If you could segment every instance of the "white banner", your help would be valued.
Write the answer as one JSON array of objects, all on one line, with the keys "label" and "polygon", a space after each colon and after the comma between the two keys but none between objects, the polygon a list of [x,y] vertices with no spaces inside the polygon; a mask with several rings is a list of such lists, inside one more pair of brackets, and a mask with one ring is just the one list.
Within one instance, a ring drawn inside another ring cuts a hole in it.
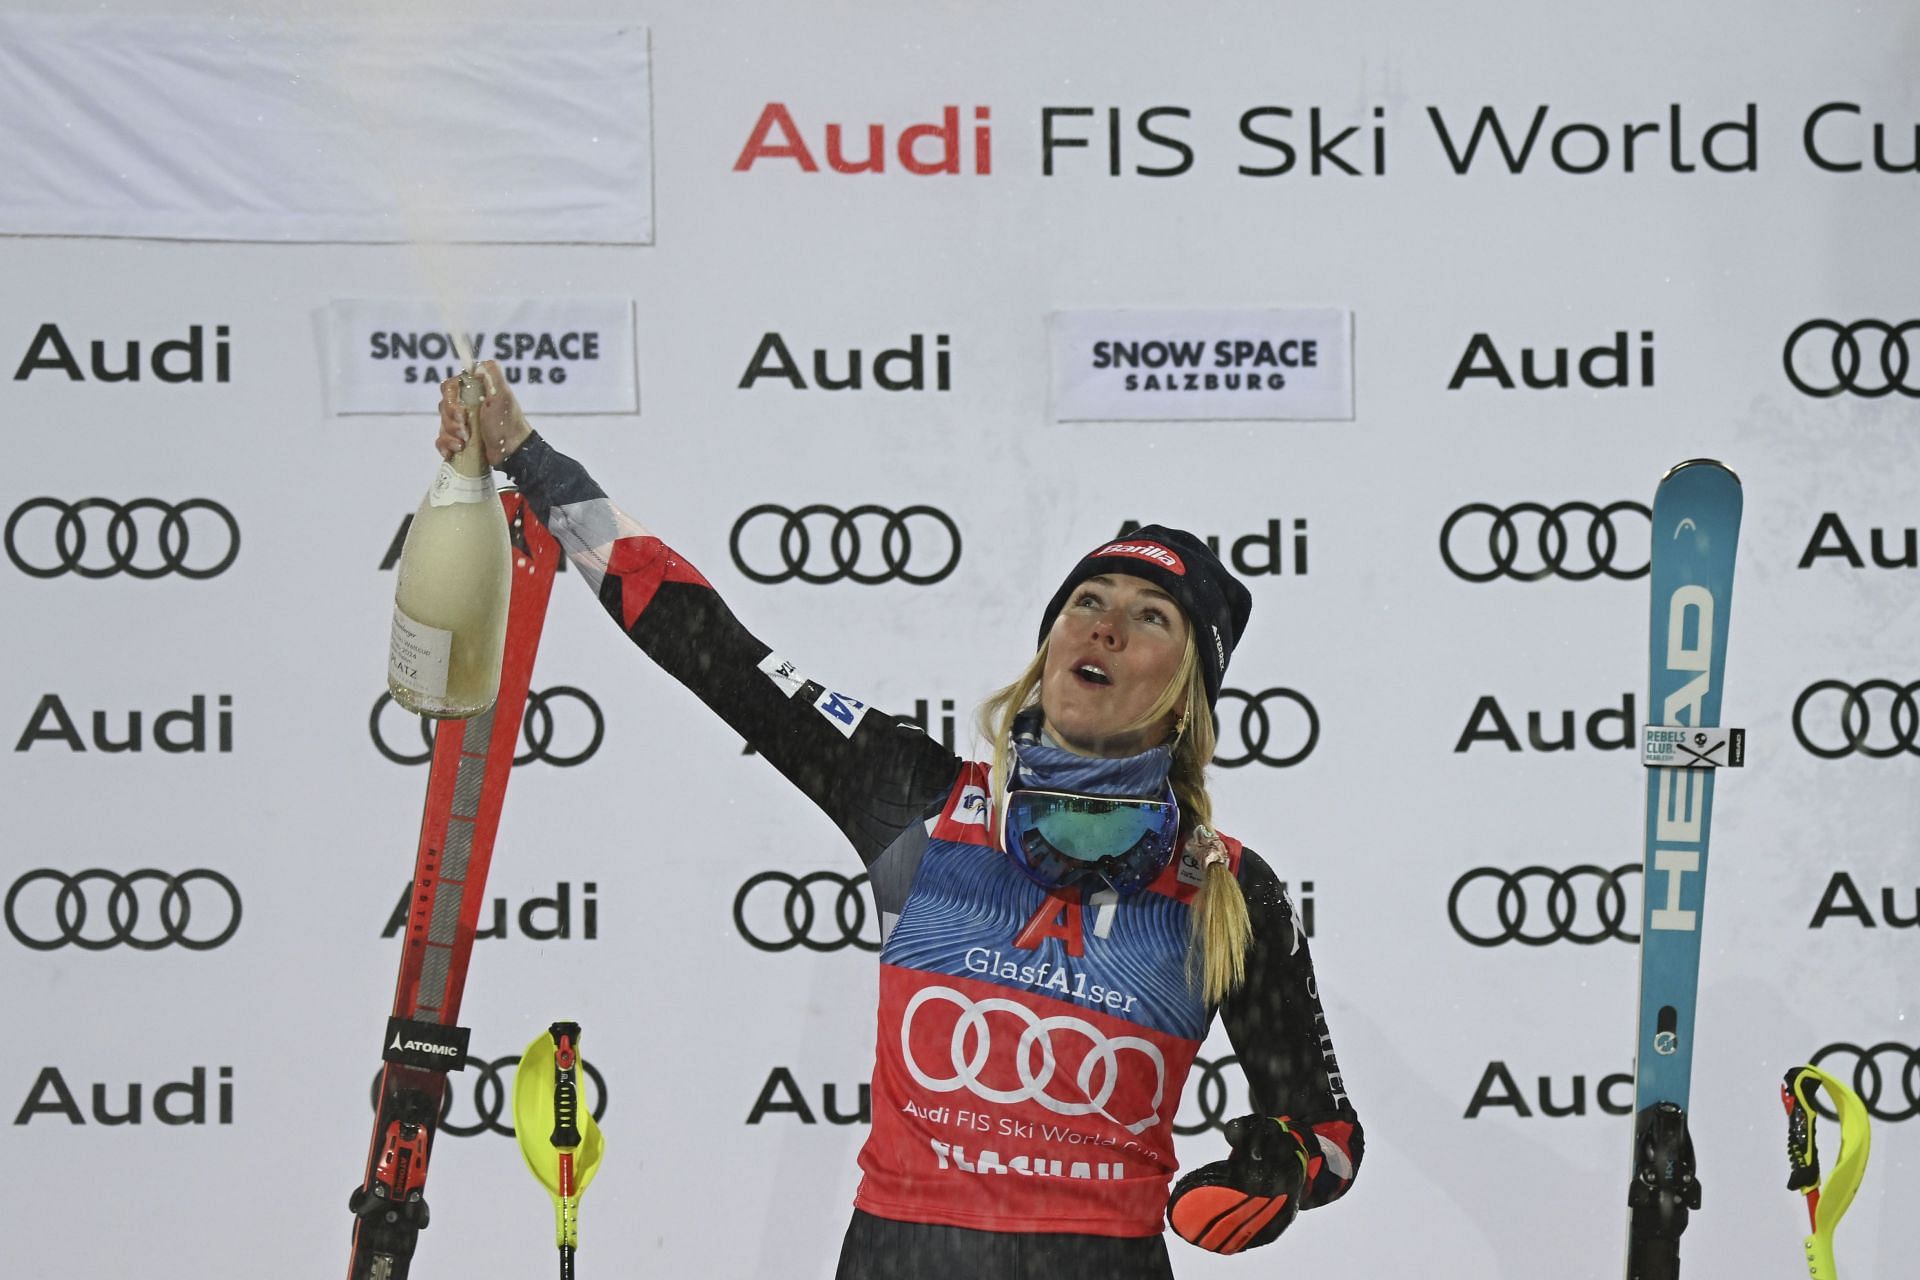
[{"label": "white banner", "polygon": [[517,393],[536,402],[549,414],[630,413],[638,412],[632,301],[621,298],[489,300],[446,307],[430,301],[402,299],[349,299],[330,302],[324,313],[323,361],[332,413],[418,413],[431,408],[436,384],[460,371],[462,350],[499,362]]},{"label": "white banner", "polygon": [[1254,311],[1066,311],[1051,315],[1054,420],[1350,420],[1353,416],[1350,312],[1334,308],[1294,308]]},{"label": "white banner", "polygon": [[0,143],[0,227],[11,233],[258,241],[652,242],[651,88],[647,29],[624,23],[474,22],[463,15],[452,25],[359,18],[339,22],[0,14]]}]

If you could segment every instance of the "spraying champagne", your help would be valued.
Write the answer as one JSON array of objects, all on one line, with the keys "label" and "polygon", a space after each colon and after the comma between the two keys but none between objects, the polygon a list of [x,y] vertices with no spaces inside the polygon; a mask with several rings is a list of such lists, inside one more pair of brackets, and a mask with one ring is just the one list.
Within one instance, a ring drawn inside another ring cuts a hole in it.
[{"label": "spraying champagne", "polygon": [[475,423],[483,394],[481,371],[472,366],[460,377],[460,401],[468,426],[466,445],[441,464],[411,523],[398,567],[387,683],[394,699],[407,709],[436,718],[468,719],[492,709],[498,689],[510,587],[511,555],[504,516]]}]

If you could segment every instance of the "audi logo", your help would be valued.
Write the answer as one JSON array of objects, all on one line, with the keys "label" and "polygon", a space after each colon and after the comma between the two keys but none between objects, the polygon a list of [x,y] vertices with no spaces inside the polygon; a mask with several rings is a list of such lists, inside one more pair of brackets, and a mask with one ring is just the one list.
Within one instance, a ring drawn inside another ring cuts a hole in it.
[{"label": "audi logo", "polygon": [[[1440,528],[1441,557],[1454,575],[1471,582],[1489,582],[1501,577],[1532,582],[1551,577],[1585,582],[1601,575],[1623,580],[1643,577],[1649,572],[1650,554],[1635,554],[1627,563],[1616,563],[1621,551],[1621,534],[1614,517],[1631,512],[1646,520],[1650,542],[1651,510],[1636,501],[1618,501],[1602,506],[1575,500],[1551,508],[1536,502],[1519,502],[1503,509],[1484,503],[1470,503],[1454,511]],[[1477,517],[1487,519],[1484,543],[1478,531]],[[1530,536],[1523,537],[1523,525],[1531,529]]]},{"label": "audi logo", "polygon": [[[1810,1064],[1838,1077],[1844,1072],[1823,1065],[1830,1059],[1836,1059],[1840,1065],[1851,1064],[1851,1087],[1874,1118],[1896,1122],[1920,1116],[1920,1047],[1884,1041],[1867,1048],[1847,1043],[1828,1044],[1815,1053]],[[1822,1097],[1815,1092],[1814,1108],[1831,1121],[1837,1118]]]},{"label": "audi logo", "polygon": [[[146,868],[124,873],[95,868],[72,874],[45,868],[28,872],[13,883],[4,899],[4,919],[10,934],[25,947],[48,952],[70,945],[96,952],[122,945],[151,952],[172,945],[201,952],[220,946],[234,936],[241,918],[241,899],[232,881],[217,871],[198,869],[178,874]],[[89,921],[105,920],[105,931],[86,932]],[[87,888],[92,884],[104,886],[104,902]],[[157,892],[142,892],[141,885],[155,885]],[[44,882],[48,888],[34,892],[33,886]],[[197,922],[196,937],[188,931]]]},{"label": "audi logo", "polygon": [[1831,319],[1813,319],[1797,327],[1786,340],[1783,359],[1788,380],[1805,395],[1826,399],[1847,392],[1866,398],[1880,398],[1897,391],[1904,396],[1920,398],[1920,383],[1908,380],[1913,368],[1906,334],[1920,329],[1920,319],[1893,324],[1878,320],[1861,320],[1846,325]]},{"label": "audi logo", "polygon": [[[975,1001],[953,988],[936,985],[921,989],[906,1005],[900,1034],[905,1066],[917,1083],[936,1094],[964,1090],[987,1101],[1007,1106],[1032,1101],[1061,1117],[1101,1114],[1136,1135],[1159,1122],[1167,1078],[1164,1057],[1151,1041],[1135,1036],[1109,1036],[1093,1024],[1073,1015],[1042,1016],[1018,1001],[996,997]],[[1139,1071],[1139,1065],[1122,1063],[1122,1055],[1134,1055],[1154,1069],[1154,1084],[1146,1116],[1129,1121],[1112,1109],[1114,1094],[1125,1070]],[[921,1032],[922,1053],[935,1046],[946,1045],[948,1059],[929,1071],[916,1056],[914,1030],[918,1017],[939,1018],[922,1012],[935,1003],[959,1009],[951,1026]],[[1055,1097],[1050,1090],[1065,1062],[1064,1049],[1080,1057],[1067,1098]],[[1017,1088],[999,1088],[988,1080],[1017,1079]]]},{"label": "audi logo", "polygon": [[[1254,693],[1232,688],[1222,688],[1218,702],[1236,701],[1242,706],[1237,722],[1221,715],[1217,705],[1214,712],[1217,742],[1213,763],[1223,768],[1238,768],[1255,762],[1272,767],[1287,767],[1300,763],[1315,749],[1321,731],[1316,710],[1305,696],[1291,689],[1275,687]],[[1298,716],[1304,717],[1304,734],[1288,733],[1285,741],[1301,743],[1296,749],[1278,756],[1267,751],[1274,740],[1274,719],[1268,705],[1276,701],[1292,705]],[[1228,742],[1234,739],[1239,743],[1229,755]]]},{"label": "audi logo", "polygon": [[[457,1137],[470,1137],[489,1132],[510,1138],[516,1136],[511,1121],[511,1077],[522,1058],[518,1054],[485,1061],[466,1054],[455,1074],[448,1074],[436,1134]],[[607,1104],[607,1091],[604,1078],[591,1062],[580,1060],[587,1081],[591,1083],[593,1100],[590,1110],[596,1122],[603,1118]],[[375,1074],[370,1095],[374,1110],[378,1112],[381,1074]],[[468,1086],[462,1082],[470,1082],[471,1097],[456,1104],[456,1092]]]},{"label": "audi logo", "polygon": [[1229,1074],[1227,1068],[1240,1065],[1236,1054],[1215,1061],[1200,1057],[1195,1057],[1172,1128],[1176,1135],[1188,1137],[1211,1131],[1225,1132],[1225,1124],[1229,1119],[1255,1112],[1243,1073],[1237,1070]]},{"label": "audi logo", "polygon": [[[787,951],[797,946],[821,953],[853,947],[870,952],[879,952],[878,913],[874,913],[875,930],[868,936],[866,930],[869,913],[866,874],[850,878],[831,871],[816,871],[797,877],[781,871],[765,871],[749,878],[735,896],[732,916],[742,938],[757,949],[770,952]],[[822,886],[833,888],[831,893],[820,892]]]},{"label": "audi logo", "polygon": [[[605,728],[603,715],[596,701],[583,690],[570,686],[555,686],[542,691],[529,690],[522,718],[522,741],[527,749],[513,758],[516,766],[541,760],[557,767],[572,767],[592,757],[603,743]],[[382,693],[374,704],[369,723],[374,746],[385,758],[400,765],[426,764],[431,758],[436,722],[423,715],[418,717],[422,750],[415,752],[400,751],[390,744],[382,725],[386,711],[394,704],[390,693]],[[557,728],[555,706],[564,700],[577,708],[564,711],[559,716],[569,722],[564,730]],[[554,750],[555,736],[561,736],[572,750]]]},{"label": "audi logo", "polygon": [[[1880,760],[1903,753],[1920,754],[1920,704],[1914,700],[1920,681],[1902,685],[1887,679],[1870,679],[1855,686],[1839,680],[1820,680],[1803,691],[1793,706],[1792,723],[1796,738],[1809,753],[1832,760],[1857,753]],[[1875,714],[1876,694],[1886,694],[1883,710]],[[1815,741],[1808,724],[1818,728],[1824,741]],[[1840,741],[1833,743],[1831,734],[1837,729]]]},{"label": "audi logo", "polygon": [[925,586],[949,577],[960,562],[962,539],[955,522],[942,511],[927,505],[907,506],[897,512],[869,503],[846,511],[817,503],[794,510],[775,504],[761,504],[742,514],[731,529],[730,550],[737,569],[756,583],[774,584],[796,579],[817,585],[847,580],[870,585],[896,580]]},{"label": "audi logo", "polygon": [[[1591,863],[1562,870],[1536,865],[1511,871],[1485,866],[1468,872],[1456,881],[1448,897],[1448,917],[1459,936],[1476,946],[1491,947],[1513,942],[1536,947],[1562,940],[1588,946],[1612,939],[1637,943],[1640,935],[1623,927],[1630,913],[1623,877],[1643,870],[1639,863],[1629,863],[1609,870]],[[1527,930],[1529,909],[1544,905],[1545,927]],[[1545,895],[1543,902],[1530,896],[1528,882],[1536,882]],[[1470,892],[1482,880],[1491,882],[1486,888]]]},{"label": "audi logo", "polygon": [[[229,510],[210,499],[196,498],[173,504],[147,497],[122,503],[97,496],[70,502],[51,497],[36,497],[15,508],[4,528],[4,546],[14,566],[36,578],[53,578],[72,572],[86,578],[104,578],[123,572],[135,578],[150,579],[176,573],[185,578],[206,579],[224,572],[236,559],[240,543],[239,525]],[[88,520],[88,512],[101,512],[102,519]],[[197,520],[189,517],[194,511],[207,513]]]}]

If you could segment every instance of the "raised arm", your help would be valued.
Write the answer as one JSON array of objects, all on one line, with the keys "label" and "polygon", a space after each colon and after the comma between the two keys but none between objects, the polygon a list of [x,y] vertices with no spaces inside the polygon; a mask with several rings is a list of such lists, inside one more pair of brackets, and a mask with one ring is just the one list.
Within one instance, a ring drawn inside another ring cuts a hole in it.
[{"label": "raised arm", "polygon": [[[554,449],[528,427],[494,366],[479,425],[490,460],[518,484],[531,507],[607,611],[634,643],[711,708],[834,821],[864,860],[870,863],[903,830],[939,807],[957,777],[960,761],[916,727],[810,678],[747,631],[697,569],[610,500],[581,464]],[[463,443],[465,430],[455,392],[443,392],[441,451]]]}]

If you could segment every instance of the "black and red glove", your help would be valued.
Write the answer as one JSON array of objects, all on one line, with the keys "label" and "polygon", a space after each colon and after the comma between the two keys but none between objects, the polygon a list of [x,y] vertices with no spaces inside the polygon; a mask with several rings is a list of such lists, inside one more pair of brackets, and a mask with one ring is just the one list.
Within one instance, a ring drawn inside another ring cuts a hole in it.
[{"label": "black and red glove", "polygon": [[1166,1213],[1170,1227],[1190,1243],[1217,1253],[1231,1254],[1273,1242],[1287,1228],[1299,1211],[1302,1191],[1321,1162],[1309,1146],[1312,1131],[1296,1129],[1288,1119],[1251,1115],[1227,1122],[1225,1132],[1232,1149],[1228,1159],[1203,1165],[1178,1181],[1173,1190]]}]

